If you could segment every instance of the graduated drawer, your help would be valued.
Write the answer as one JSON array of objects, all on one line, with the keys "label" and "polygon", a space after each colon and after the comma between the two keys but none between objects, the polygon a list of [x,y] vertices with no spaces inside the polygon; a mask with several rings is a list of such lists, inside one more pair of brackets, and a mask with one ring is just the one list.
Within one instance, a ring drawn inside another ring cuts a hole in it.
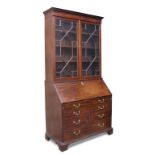
[{"label": "graduated drawer", "polygon": [[79,127],[83,127],[87,125],[90,120],[90,116],[88,113],[87,115],[83,115],[78,117],[74,116],[70,117],[71,118],[67,117],[64,117],[63,120],[63,129],[66,130],[67,130]]},{"label": "graduated drawer", "polygon": [[112,103],[110,102],[107,102],[103,103],[97,103],[93,104],[92,108],[91,106],[93,112],[100,111],[105,111],[103,112],[107,111],[111,111],[112,107]]},{"label": "graduated drawer", "polygon": [[78,139],[85,136],[87,137],[87,136],[97,132],[101,132],[111,127],[111,119],[112,118],[109,117],[105,118],[101,121],[97,121],[97,120],[90,122],[92,123],[83,127],[78,127],[68,130],[64,130],[63,135],[63,140],[66,141],[71,141],[77,139]]},{"label": "graduated drawer", "polygon": [[93,111],[102,111],[100,110],[106,111],[110,111],[112,107],[112,101],[111,97],[99,97],[97,98],[96,98],[88,100],[83,101],[83,103],[87,104],[90,110]]},{"label": "graduated drawer", "polygon": [[111,110],[107,111],[102,111],[104,110],[100,111],[96,111],[92,113],[92,115],[91,120],[93,121],[97,120],[96,121],[98,120],[101,121],[108,117],[111,117]]},{"label": "graduated drawer", "polygon": [[76,128],[69,130],[65,130],[63,136],[63,140],[66,141],[74,140],[79,138],[86,134],[85,130],[87,129],[83,128],[82,128],[78,127],[80,128]]},{"label": "graduated drawer", "polygon": [[111,127],[111,117],[107,117],[102,120],[93,120],[91,126],[91,131],[92,133],[97,131],[101,131],[106,129],[110,127]]},{"label": "graduated drawer", "polygon": [[98,105],[102,105],[106,104],[104,105],[111,103],[112,103],[112,101],[111,97],[97,97],[99,98],[95,98],[82,101],[83,105],[85,104],[86,105],[90,107],[90,106],[93,107]]},{"label": "graduated drawer", "polygon": [[87,103],[83,101],[79,102],[77,102],[67,103],[63,104],[63,116],[66,118],[75,117],[79,117],[84,115],[88,115],[90,112],[91,104],[88,103],[90,102]]},{"label": "graduated drawer", "polygon": [[112,101],[111,97],[100,97],[96,98],[90,99],[74,102],[68,103],[64,103],[63,105],[63,109],[68,110],[76,110],[80,108],[87,108],[98,105],[107,104],[112,102]]},{"label": "graduated drawer", "polygon": [[85,126],[89,121],[90,119],[91,109],[90,111],[91,106],[88,104],[82,101],[81,102],[77,102],[67,103],[63,104],[63,129],[66,130],[72,129],[77,127],[81,127]]},{"label": "graduated drawer", "polygon": [[104,97],[100,96],[102,97],[98,97],[94,99],[93,100],[97,103],[108,103],[112,101],[112,98],[110,97]]}]

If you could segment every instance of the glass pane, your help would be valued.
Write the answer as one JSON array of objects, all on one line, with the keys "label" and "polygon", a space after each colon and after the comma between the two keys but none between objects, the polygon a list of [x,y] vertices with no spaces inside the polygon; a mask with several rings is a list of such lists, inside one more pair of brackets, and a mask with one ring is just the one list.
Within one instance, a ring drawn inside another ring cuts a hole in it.
[{"label": "glass pane", "polygon": [[99,63],[100,65],[99,52],[99,31],[100,27],[99,25],[84,23],[82,25],[82,74],[84,77],[91,76],[96,76],[100,75],[100,70]]},{"label": "glass pane", "polygon": [[69,20],[56,18],[55,27],[56,33],[55,31],[56,49],[56,78],[59,79],[66,77],[77,77],[77,35],[76,33],[77,23],[73,21]]}]

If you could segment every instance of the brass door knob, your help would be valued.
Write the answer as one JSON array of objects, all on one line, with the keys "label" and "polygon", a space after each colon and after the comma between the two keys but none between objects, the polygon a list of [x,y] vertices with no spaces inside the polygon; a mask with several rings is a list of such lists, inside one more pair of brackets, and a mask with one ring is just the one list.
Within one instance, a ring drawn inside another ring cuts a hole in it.
[{"label": "brass door knob", "polygon": [[74,132],[73,130],[73,135],[79,135],[80,134],[80,130],[75,130]]},{"label": "brass door knob", "polygon": [[76,120],[78,121],[73,121],[73,124],[77,125],[80,124],[80,120]]}]

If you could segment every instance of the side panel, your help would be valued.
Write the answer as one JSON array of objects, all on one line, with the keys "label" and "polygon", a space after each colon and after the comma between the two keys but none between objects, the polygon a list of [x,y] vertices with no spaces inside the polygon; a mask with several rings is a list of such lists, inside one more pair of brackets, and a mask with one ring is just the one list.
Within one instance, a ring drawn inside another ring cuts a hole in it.
[{"label": "side panel", "polygon": [[54,44],[55,46],[54,39],[54,29],[53,31],[54,25],[54,18],[51,14],[50,12],[49,14],[45,15],[45,72],[46,70],[45,78],[48,82],[49,81],[53,80],[53,74],[54,72],[53,67],[54,67],[53,63],[54,55],[53,56],[54,52]]},{"label": "side panel", "polygon": [[62,135],[62,113],[61,104],[59,100],[56,92],[53,86],[52,82],[45,82],[45,89],[46,105],[46,132],[49,137],[55,139],[57,141],[61,141]]}]

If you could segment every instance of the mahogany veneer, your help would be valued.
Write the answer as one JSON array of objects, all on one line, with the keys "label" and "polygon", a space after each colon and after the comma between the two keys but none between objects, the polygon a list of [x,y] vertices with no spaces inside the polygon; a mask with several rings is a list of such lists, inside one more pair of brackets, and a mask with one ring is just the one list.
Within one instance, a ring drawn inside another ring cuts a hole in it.
[{"label": "mahogany veneer", "polygon": [[53,139],[58,145],[60,150],[63,151],[67,150],[69,144],[81,139],[104,132],[107,132],[109,135],[113,133],[112,123],[112,94],[101,77],[101,21],[103,17],[96,16],[82,13],[55,8],[51,8],[44,12],[45,18],[45,66],[46,70],[45,87],[46,111],[46,132],[45,136],[46,140]]}]

